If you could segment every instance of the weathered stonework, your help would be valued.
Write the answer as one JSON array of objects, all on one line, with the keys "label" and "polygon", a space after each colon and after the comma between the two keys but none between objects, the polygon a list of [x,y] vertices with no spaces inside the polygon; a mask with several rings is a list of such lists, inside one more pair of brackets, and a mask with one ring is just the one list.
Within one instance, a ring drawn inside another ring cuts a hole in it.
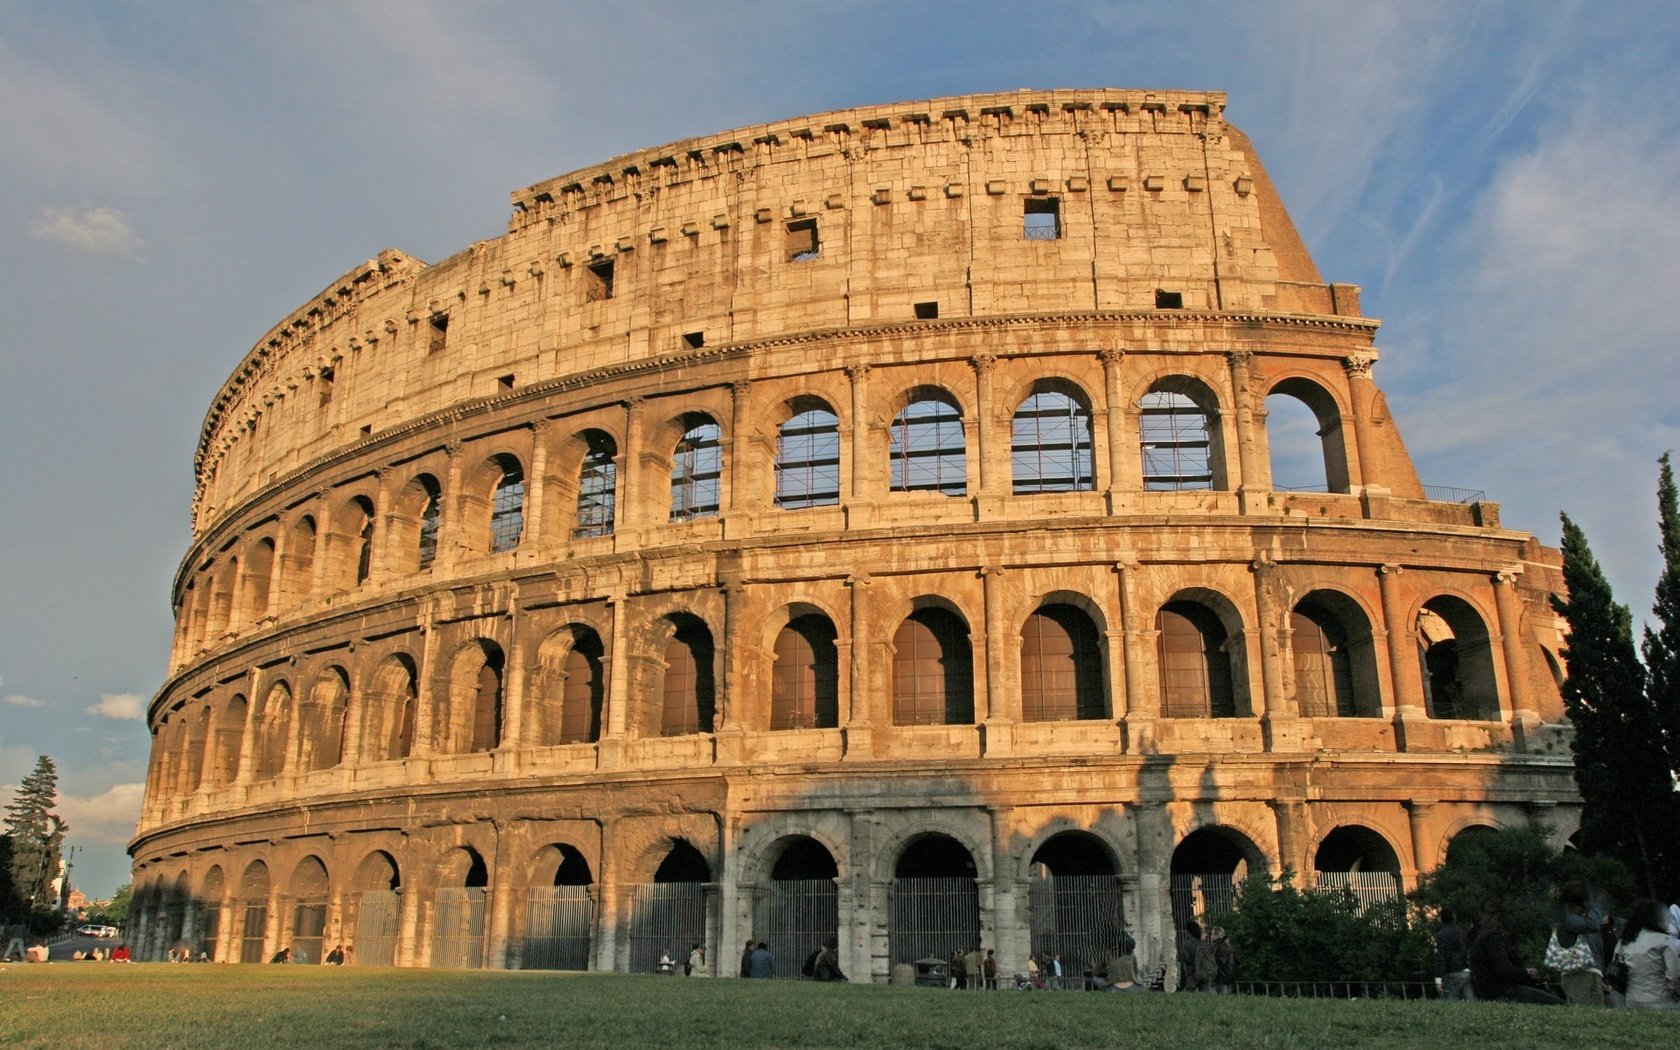
[{"label": "weathered stonework", "polygon": [[[1222,95],[1105,90],[962,97],[823,114],[642,151],[516,192],[507,233],[430,266],[391,250],[350,271],[264,336],[216,395],[198,445],[193,544],[176,578],[172,673],[148,711],[154,746],[134,865],[140,958],[187,939],[224,959],[265,958],[284,943],[365,942],[364,962],[537,966],[533,926],[556,882],[585,886],[588,966],[641,968],[645,885],[695,882],[713,967],[726,974],[784,878],[831,879],[843,968],[882,980],[906,946],[894,880],[938,871],[973,879],[974,932],[1012,972],[1043,942],[1042,874],[1110,877],[1146,967],[1170,958],[1175,901],[1169,875],[1389,870],[1408,888],[1462,829],[1544,819],[1566,834],[1577,814],[1556,680],[1558,555],[1502,525],[1493,503],[1429,498],[1373,378],[1374,332],[1351,285],[1324,284]],[[1267,397],[1296,397],[1318,416],[1328,492],[1273,488]],[[1208,440],[1183,452],[1153,435],[1167,398]],[[1196,468],[1167,481],[1146,457],[1178,452]],[[1062,416],[1036,423],[1028,404],[1052,405]]]}]

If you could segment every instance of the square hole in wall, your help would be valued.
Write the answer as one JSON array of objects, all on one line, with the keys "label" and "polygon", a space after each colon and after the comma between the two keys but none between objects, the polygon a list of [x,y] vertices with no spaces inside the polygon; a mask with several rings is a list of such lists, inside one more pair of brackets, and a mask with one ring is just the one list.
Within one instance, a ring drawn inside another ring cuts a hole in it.
[{"label": "square hole in wall", "polygon": [[787,239],[786,243],[788,260],[794,262],[810,261],[820,258],[820,244],[816,218],[807,218],[789,222],[786,227]]},{"label": "square hole in wall", "polygon": [[705,344],[705,339],[703,331],[695,331],[682,334],[682,339],[684,346],[689,349],[697,349],[702,348]]},{"label": "square hole in wall", "polygon": [[448,313],[439,313],[431,316],[429,323],[429,334],[428,353],[436,353],[441,351],[446,347],[449,322]]},{"label": "square hole in wall", "polygon": [[939,315],[939,303],[935,302],[919,302],[914,305],[914,314],[917,319],[937,319]]},{"label": "square hole in wall", "polygon": [[1159,309],[1183,309],[1183,296],[1181,292],[1161,290],[1157,289],[1155,293],[1155,307]]},{"label": "square hole in wall", "polygon": [[1060,239],[1062,231],[1060,221],[1059,198],[1051,196],[1029,198],[1024,202],[1023,223],[1023,237],[1029,240],[1051,240]]},{"label": "square hole in wall", "polygon": [[515,374],[508,374],[498,377],[498,387],[500,391],[508,391],[512,390],[515,384]]},{"label": "square hole in wall", "polygon": [[612,298],[614,289],[614,259],[602,259],[588,264],[584,272],[586,301],[604,301]]},{"label": "square hole in wall", "polygon": [[317,379],[319,402],[319,406],[323,408],[329,405],[332,399],[335,373],[333,368],[328,367],[320,369]]},{"label": "square hole in wall", "polygon": [[371,424],[361,426],[360,430],[360,434],[365,437],[371,435],[373,428]]}]

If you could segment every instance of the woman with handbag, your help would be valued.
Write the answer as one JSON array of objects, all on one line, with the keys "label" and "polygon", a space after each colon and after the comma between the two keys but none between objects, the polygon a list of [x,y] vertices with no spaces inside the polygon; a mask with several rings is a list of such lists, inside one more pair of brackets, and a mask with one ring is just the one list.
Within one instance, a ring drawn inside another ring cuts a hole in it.
[{"label": "woman with handbag", "polygon": [[1561,988],[1567,1002],[1573,1005],[1605,1006],[1605,993],[1602,962],[1597,949],[1604,920],[1592,909],[1588,890],[1584,882],[1572,881],[1562,888],[1560,919],[1555,923],[1545,956],[1545,967],[1559,972]]},{"label": "woman with handbag", "polygon": [[1609,974],[1612,985],[1621,982],[1621,970],[1625,969],[1625,992],[1628,1007],[1680,1010],[1680,956],[1676,953],[1666,917],[1652,900],[1646,899],[1634,903],[1611,962]]}]

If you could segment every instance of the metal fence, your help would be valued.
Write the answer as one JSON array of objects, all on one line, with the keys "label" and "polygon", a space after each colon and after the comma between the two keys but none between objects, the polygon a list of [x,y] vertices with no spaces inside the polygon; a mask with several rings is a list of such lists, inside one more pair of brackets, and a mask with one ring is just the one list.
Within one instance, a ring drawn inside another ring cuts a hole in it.
[{"label": "metal fence", "polygon": [[1289,982],[1237,981],[1233,986],[1236,993],[1268,997],[1305,998],[1360,998],[1421,999],[1436,997],[1433,983],[1411,981],[1375,982],[1352,981],[1314,982]]},{"label": "metal fence", "polygon": [[266,903],[249,903],[244,908],[244,918],[239,961],[245,963],[262,963],[266,961],[264,957],[264,947],[267,918],[267,908]]},{"label": "metal fence", "polygon": [[576,885],[530,887],[527,893],[525,931],[520,958],[520,968],[528,970],[588,970],[589,966],[595,907],[587,886]]},{"label": "metal fence", "polygon": [[323,901],[298,901],[295,905],[291,939],[289,945],[293,960],[316,964],[322,961],[324,936],[327,914],[327,904]]},{"label": "metal fence", "polygon": [[432,956],[431,965],[435,968],[482,968],[487,894],[483,887],[445,887],[437,890],[434,906]]},{"label": "metal fence", "polygon": [[1315,890],[1335,891],[1345,888],[1351,891],[1358,900],[1360,912],[1377,903],[1396,899],[1402,895],[1399,877],[1396,873],[1380,871],[1370,872],[1316,872]]},{"label": "metal fence", "polygon": [[892,889],[892,920],[889,930],[889,964],[912,963],[924,958],[948,959],[954,950],[968,951],[980,944],[978,897],[975,882],[971,877],[936,877],[932,878],[901,878],[894,881]]},{"label": "metal fence", "polygon": [[363,891],[358,902],[356,936],[348,960],[356,964],[371,966],[391,966],[395,964],[400,922],[400,897],[396,892],[388,890]]},{"label": "metal fence", "polygon": [[199,937],[198,950],[211,960],[216,960],[220,932],[222,910],[219,902],[206,904],[200,912]]},{"label": "metal fence", "polygon": [[1205,873],[1197,874],[1175,873],[1170,877],[1170,892],[1175,929],[1183,929],[1192,920],[1202,922],[1208,917],[1230,913],[1236,909],[1236,880],[1232,873]]},{"label": "metal fence", "polygon": [[751,939],[767,941],[775,962],[774,973],[777,978],[800,979],[803,961],[821,947],[824,940],[838,937],[838,909],[837,888],[833,879],[777,880],[756,889],[753,902],[753,921]]},{"label": "metal fence", "polygon": [[693,882],[644,884],[633,886],[630,931],[630,970],[634,973],[657,973],[660,957],[667,954],[680,968],[692,945],[706,940],[706,897],[704,884]]},{"label": "metal fence", "polygon": [[1060,955],[1065,983],[1081,983],[1083,976],[1105,971],[1109,955],[1123,954],[1122,942],[1127,935],[1120,884],[1113,875],[1079,876],[1035,876],[1029,884],[1032,954],[1042,961],[1053,955]]}]

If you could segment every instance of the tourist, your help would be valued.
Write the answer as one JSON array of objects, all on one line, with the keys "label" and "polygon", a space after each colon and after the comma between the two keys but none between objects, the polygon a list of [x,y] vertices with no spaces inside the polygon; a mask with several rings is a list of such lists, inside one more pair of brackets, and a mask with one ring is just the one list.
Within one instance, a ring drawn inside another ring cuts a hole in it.
[{"label": "tourist", "polygon": [[967,984],[966,961],[961,949],[953,949],[949,960],[950,980],[950,987],[954,990],[966,990]]},{"label": "tourist", "polygon": [[985,985],[986,990],[998,990],[997,967],[994,949],[987,949],[983,965]]},{"label": "tourist", "polygon": [[657,972],[663,975],[674,975],[676,965],[668,949],[663,949],[657,964]]},{"label": "tourist", "polygon": [[1221,927],[1215,927],[1212,931],[1211,949],[1217,970],[1212,990],[1217,994],[1231,994],[1234,989],[1235,957],[1234,950],[1228,939],[1225,929]]},{"label": "tourist", "polygon": [[968,976],[970,990],[985,990],[985,956],[979,947],[975,946],[964,956],[965,970]]},{"label": "tourist", "polygon": [[685,974],[689,976],[702,977],[707,977],[705,957],[705,950],[703,944],[696,942],[692,948],[685,966]]},{"label": "tourist", "polygon": [[270,960],[270,964],[283,964],[292,962],[292,950],[288,947],[282,947]]},{"label": "tourist", "polygon": [[1043,989],[1043,981],[1040,968],[1036,958],[1029,954],[1027,965],[1026,977],[1032,988]]},{"label": "tourist", "polygon": [[131,949],[127,946],[126,942],[121,942],[112,953],[111,957],[111,961],[121,963],[127,963],[131,962]]},{"label": "tourist", "polygon": [[1197,976],[1197,957],[1203,946],[1201,925],[1192,919],[1185,926],[1177,940],[1179,972],[1178,991],[1185,992],[1207,990],[1206,986]]},{"label": "tourist", "polygon": [[774,978],[774,958],[765,941],[759,941],[750,954],[748,976],[757,979],[767,979]]},{"label": "tourist", "polygon": [[1635,1008],[1680,1010],[1680,956],[1676,952],[1668,923],[1668,915],[1653,900],[1641,899],[1632,905],[1614,955],[1627,965],[1626,1005]]},{"label": "tourist", "polygon": [[1603,963],[1599,953],[1602,942],[1602,929],[1606,922],[1591,906],[1587,886],[1577,880],[1564,885],[1560,895],[1560,915],[1552,931],[1562,963],[1559,967],[1560,983],[1565,998],[1570,1004],[1605,1006],[1605,990],[1603,978]]},{"label": "tourist", "polygon": [[1544,1005],[1559,1005],[1564,1001],[1532,983],[1539,979],[1537,969],[1522,967],[1504,933],[1498,905],[1490,905],[1478,923],[1468,951],[1474,997],[1479,1000],[1497,1000]]},{"label": "tourist", "polygon": [[345,962],[345,948],[341,945],[335,945],[333,949],[328,953],[324,960],[325,965],[342,966]]},{"label": "tourist", "polygon": [[1442,908],[1439,917],[1442,924],[1435,937],[1434,963],[1436,991],[1439,997],[1445,1000],[1470,1001],[1474,999],[1471,983],[1467,935],[1457,921],[1455,912],[1449,908]]},{"label": "tourist", "polygon": [[848,980],[838,965],[837,948],[837,940],[831,937],[825,941],[814,966],[813,979],[817,981],[831,982],[835,981],[844,982]]},{"label": "tourist", "polygon": [[757,943],[751,939],[747,939],[744,944],[740,960],[739,974],[740,978],[751,978],[751,963],[753,954]]},{"label": "tourist", "polygon": [[1063,990],[1063,967],[1059,953],[1053,953],[1049,961],[1048,969],[1049,985],[1052,990]]}]

